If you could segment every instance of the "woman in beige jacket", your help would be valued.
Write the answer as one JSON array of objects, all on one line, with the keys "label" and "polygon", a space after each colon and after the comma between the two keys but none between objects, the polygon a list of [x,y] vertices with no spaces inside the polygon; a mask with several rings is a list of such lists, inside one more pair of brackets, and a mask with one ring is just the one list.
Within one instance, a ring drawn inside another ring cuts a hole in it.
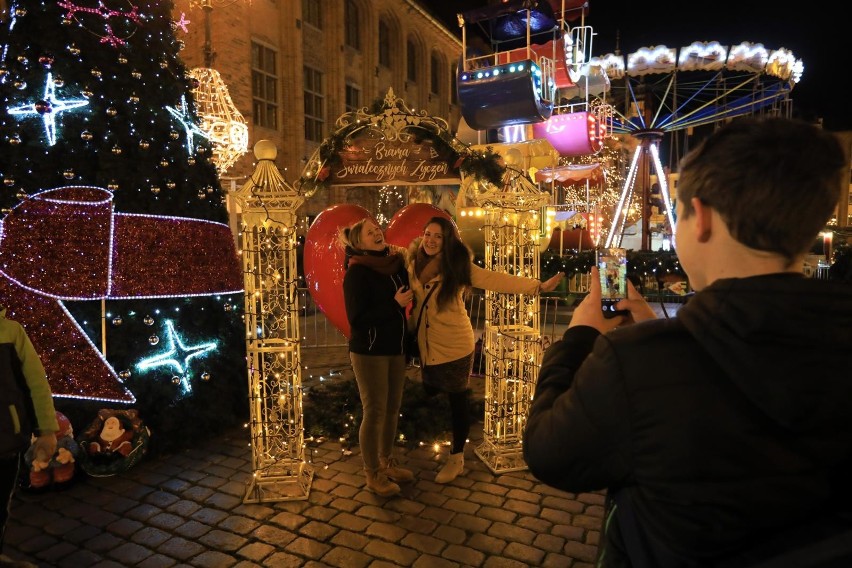
[{"label": "woman in beige jacket", "polygon": [[434,479],[439,483],[448,483],[462,473],[464,466],[463,450],[469,433],[469,381],[474,355],[474,332],[464,301],[472,287],[500,292],[533,295],[554,290],[564,275],[560,273],[545,281],[486,270],[474,265],[472,252],[460,239],[457,229],[453,222],[443,217],[433,217],[426,224],[423,235],[410,244],[408,259],[409,281],[415,297],[415,307],[408,324],[413,327],[423,313],[417,333],[424,388],[429,395],[447,392],[451,411],[453,438],[451,453],[447,462]]}]

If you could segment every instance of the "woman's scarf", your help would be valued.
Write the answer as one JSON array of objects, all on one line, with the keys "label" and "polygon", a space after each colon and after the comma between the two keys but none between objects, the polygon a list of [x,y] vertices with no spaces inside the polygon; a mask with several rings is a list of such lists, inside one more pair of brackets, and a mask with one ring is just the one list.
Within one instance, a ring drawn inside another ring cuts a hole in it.
[{"label": "woman's scarf", "polygon": [[440,274],[440,264],[441,253],[430,257],[426,254],[422,247],[418,247],[415,259],[415,273],[419,281],[424,284],[428,282]]},{"label": "woman's scarf", "polygon": [[364,265],[383,275],[391,275],[395,274],[401,270],[403,266],[403,255],[397,252],[391,255],[388,247],[382,251],[356,251],[348,246],[346,250],[347,260],[346,267],[358,264]]}]

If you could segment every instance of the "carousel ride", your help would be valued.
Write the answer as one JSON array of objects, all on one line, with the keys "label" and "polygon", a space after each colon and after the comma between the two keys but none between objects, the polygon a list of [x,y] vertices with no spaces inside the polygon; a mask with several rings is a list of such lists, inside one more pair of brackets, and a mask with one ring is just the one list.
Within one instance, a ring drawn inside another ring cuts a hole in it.
[{"label": "carousel ride", "polygon": [[801,77],[804,64],[785,48],[771,50],[758,43],[744,42],[727,47],[716,41],[705,42],[696,41],[678,50],[661,45],[641,48],[625,57],[612,53],[590,60],[597,67],[603,69],[610,81],[610,87],[602,97],[613,110],[611,133],[632,136],[634,149],[619,198],[611,216],[604,246],[620,246],[630,223],[641,222],[641,250],[652,250],[652,235],[670,237],[673,233],[674,215],[667,174],[661,160],[661,144],[667,136],[669,144],[670,164],[673,170],[680,153],[687,149],[690,134],[736,117],[761,114],[789,116],[792,110],[789,94]]},{"label": "carousel ride", "polygon": [[[462,119],[458,135],[466,142],[492,147],[532,182],[548,189],[553,199],[542,216],[541,250],[582,249],[597,246],[622,246],[644,250],[658,249],[672,238],[674,223],[673,201],[663,163],[667,148],[669,169],[674,170],[679,156],[687,150],[690,137],[732,118],[756,114],[791,115],[790,92],[802,76],[803,64],[789,50],[746,41],[730,46],[714,41],[693,43],[677,49],[661,45],[641,48],[625,57],[618,52],[593,57],[593,29],[584,22],[589,3],[572,0],[515,0],[458,14],[463,52],[457,80]],[[475,246],[482,240],[476,236],[479,210],[458,204],[461,231]],[[550,161],[538,147],[530,157],[525,145],[532,141],[545,141],[551,144],[555,159]]]}]

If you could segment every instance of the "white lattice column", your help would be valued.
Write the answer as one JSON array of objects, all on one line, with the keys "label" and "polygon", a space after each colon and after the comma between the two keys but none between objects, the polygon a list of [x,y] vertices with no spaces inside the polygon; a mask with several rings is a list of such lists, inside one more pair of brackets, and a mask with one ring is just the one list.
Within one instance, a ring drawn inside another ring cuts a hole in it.
[{"label": "white lattice column", "polygon": [[[522,449],[522,437],[537,378],[542,354],[538,295],[510,294],[487,291],[484,337],[485,363],[485,390],[484,441],[474,452],[495,474],[526,469]],[[525,177],[509,171],[504,188],[479,194],[474,197],[486,210],[484,229],[485,251],[485,269],[533,278],[540,278],[539,252],[540,210],[549,198]]]},{"label": "white lattice column", "polygon": [[260,502],[308,499],[314,471],[305,460],[297,286],[296,211],[304,198],[285,181],[274,164],[277,151],[272,141],[257,142],[254,149],[258,164],[250,180],[234,194],[242,209],[241,237],[245,287],[245,314],[252,456],[252,476],[244,498],[244,502]]}]

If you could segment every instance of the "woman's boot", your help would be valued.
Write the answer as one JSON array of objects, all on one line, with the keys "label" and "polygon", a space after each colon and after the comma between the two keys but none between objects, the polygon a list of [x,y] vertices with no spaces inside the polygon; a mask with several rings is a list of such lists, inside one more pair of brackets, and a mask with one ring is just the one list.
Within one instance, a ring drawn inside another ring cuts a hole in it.
[{"label": "woman's boot", "polygon": [[400,486],[388,479],[388,478],[382,470],[377,470],[365,469],[365,473],[367,481],[366,484],[367,488],[377,494],[384,497],[395,495],[401,492]]},{"label": "woman's boot", "polygon": [[453,480],[464,471],[464,456],[463,451],[455,454],[450,454],[446,463],[444,466],[436,476],[435,481],[437,483],[448,483]]},{"label": "woman's boot", "polygon": [[401,467],[398,464],[395,457],[391,456],[386,458],[380,458],[380,471],[384,472],[388,478],[398,483],[405,483],[413,481],[414,477],[412,471]]}]

